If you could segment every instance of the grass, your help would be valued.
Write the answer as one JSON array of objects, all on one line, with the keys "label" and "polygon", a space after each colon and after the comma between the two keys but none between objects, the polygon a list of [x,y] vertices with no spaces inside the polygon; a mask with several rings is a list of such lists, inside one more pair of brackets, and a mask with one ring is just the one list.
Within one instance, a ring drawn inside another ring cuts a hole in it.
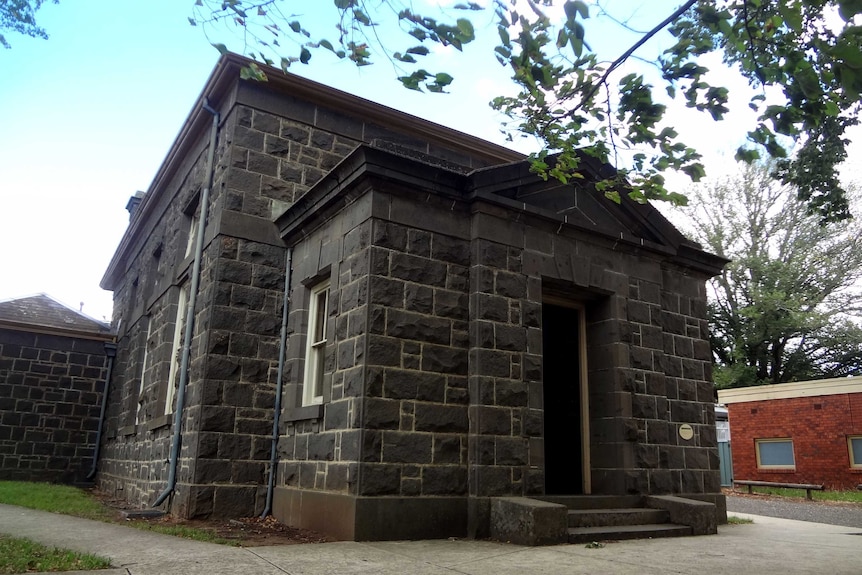
[{"label": "grass", "polygon": [[[94,499],[84,490],[64,485],[7,481],[0,481],[0,503],[15,505],[23,507],[107,522],[111,522],[115,516],[113,511]],[[143,530],[200,541],[229,545],[239,545],[236,541],[221,538],[209,530],[179,525],[169,525],[152,522],[135,520],[123,524]]]},{"label": "grass", "polygon": [[[815,501],[834,501],[862,503],[862,491],[812,491],[812,496]],[[803,489],[792,489],[765,487],[754,487],[754,493],[785,497],[791,497],[802,498],[806,497],[806,491]]]},{"label": "grass", "polygon": [[57,548],[50,548],[26,539],[10,537],[0,534],[0,574],[51,571],[91,570],[110,567],[110,560],[95,555],[75,552]]},{"label": "grass", "polygon": [[222,538],[211,531],[197,528],[180,525],[165,525],[157,523],[152,523],[144,521],[131,521],[128,524],[135,528],[197,541],[213,543],[231,546],[239,546],[239,542]]},{"label": "grass", "polygon": [[0,481],[0,503],[13,505],[85,518],[105,521],[111,517],[111,512],[98,502],[93,500],[84,490],[69,486],[44,483],[34,483],[11,481]]},{"label": "grass", "polygon": [[737,516],[728,515],[727,519],[727,523],[732,525],[747,524],[752,524],[754,520],[746,518],[742,518]]}]

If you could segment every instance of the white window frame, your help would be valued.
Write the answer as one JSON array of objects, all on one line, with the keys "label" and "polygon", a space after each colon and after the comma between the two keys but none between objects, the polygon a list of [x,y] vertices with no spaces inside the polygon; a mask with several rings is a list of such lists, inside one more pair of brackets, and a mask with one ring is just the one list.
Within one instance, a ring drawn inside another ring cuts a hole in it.
[{"label": "white window frame", "polygon": [[[796,470],[795,459],[795,451],[792,439],[790,438],[765,438],[763,439],[755,439],[755,450],[757,465],[758,469],[769,470]],[[791,453],[793,460],[792,464],[763,464],[761,460],[761,455],[760,446],[768,443],[790,443]]]},{"label": "white window frame", "polygon": [[144,316],[147,322],[147,328],[144,343],[144,348],[141,363],[141,369],[138,388],[137,399],[137,403],[135,417],[135,425],[140,424],[142,420],[144,397],[144,393],[146,386],[147,365],[149,355],[148,351],[151,343],[152,329],[152,322],[150,316]]},{"label": "white window frame", "polygon": [[196,240],[199,223],[199,216],[197,211],[190,215],[187,243],[184,258],[188,257],[192,254]]},{"label": "white window frame", "polygon": [[170,360],[170,368],[165,397],[164,412],[167,415],[174,413],[174,403],[181,361],[182,345],[186,320],[187,309],[187,305],[189,297],[189,285],[187,281],[180,287],[178,298],[173,340],[172,344]]},{"label": "white window frame", "polygon": [[329,295],[330,281],[326,280],[310,288],[309,297],[308,328],[306,342],[304,381],[302,396],[302,406],[323,404],[323,382],[325,369],[324,365],[326,351],[329,308]]},{"label": "white window frame", "polygon": [[848,437],[848,448],[850,463],[850,467],[857,469],[862,469],[862,457],[857,461],[854,457],[853,443],[857,442],[862,445],[862,435],[852,435]]}]

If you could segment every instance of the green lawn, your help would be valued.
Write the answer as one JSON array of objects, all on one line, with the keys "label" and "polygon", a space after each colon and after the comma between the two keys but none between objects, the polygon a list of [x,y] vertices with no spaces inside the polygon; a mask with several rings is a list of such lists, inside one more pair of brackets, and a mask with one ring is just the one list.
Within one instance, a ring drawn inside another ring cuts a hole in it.
[{"label": "green lawn", "polygon": [[[862,503],[862,491],[812,491],[812,496],[814,500],[827,501],[837,501]],[[806,493],[804,489],[790,489],[766,487],[754,487],[752,492],[763,494],[786,497],[806,498]]]},{"label": "green lawn", "polygon": [[34,483],[11,481],[0,481],[0,503],[15,505],[28,508],[82,517],[87,519],[106,520],[111,517],[111,512],[101,504],[93,499],[83,490],[71,486],[43,483]]},{"label": "green lawn", "polygon": [[110,560],[91,554],[84,554],[57,548],[52,548],[24,539],[7,536],[0,534],[0,574],[51,571],[91,570],[110,567]]},{"label": "green lawn", "polygon": [[[85,490],[64,485],[7,481],[0,481],[0,503],[2,503],[96,520],[111,521],[114,513],[89,495]],[[161,524],[156,521],[135,520],[125,522],[124,525],[155,532],[195,540],[230,545],[238,545],[237,542],[217,537],[212,531],[180,525],[169,525]]]}]

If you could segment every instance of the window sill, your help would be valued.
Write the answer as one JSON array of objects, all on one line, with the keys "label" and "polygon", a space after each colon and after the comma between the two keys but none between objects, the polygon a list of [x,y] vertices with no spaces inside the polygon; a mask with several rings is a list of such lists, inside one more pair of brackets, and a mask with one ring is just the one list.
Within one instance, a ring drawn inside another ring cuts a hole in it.
[{"label": "window sill", "polygon": [[135,435],[137,431],[137,425],[129,425],[121,428],[117,431],[117,436],[128,436]]},{"label": "window sill", "polygon": [[758,472],[763,473],[788,474],[793,474],[798,472],[795,468],[758,468]]},{"label": "window sill", "polygon": [[173,414],[167,414],[154,418],[146,423],[146,431],[154,431],[163,427],[167,427],[172,423],[173,419]]},{"label": "window sill", "polygon": [[282,420],[285,422],[293,422],[307,420],[315,420],[322,419],[324,406],[321,404],[316,404],[307,406],[297,407],[285,410]]}]

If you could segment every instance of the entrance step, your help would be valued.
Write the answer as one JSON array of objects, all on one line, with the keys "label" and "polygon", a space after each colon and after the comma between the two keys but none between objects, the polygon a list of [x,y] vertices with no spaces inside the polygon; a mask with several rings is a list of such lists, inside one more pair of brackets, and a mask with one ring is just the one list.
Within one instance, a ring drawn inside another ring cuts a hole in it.
[{"label": "entrance step", "polygon": [[568,527],[575,528],[606,527],[611,527],[627,525],[638,525],[661,524],[669,522],[669,515],[667,511],[659,509],[635,508],[610,508],[608,509],[569,509],[568,514]]},{"label": "entrance step", "polygon": [[568,543],[588,543],[597,541],[642,539],[687,536],[692,535],[692,527],[670,524],[648,524],[644,525],[628,525],[568,528]]}]

